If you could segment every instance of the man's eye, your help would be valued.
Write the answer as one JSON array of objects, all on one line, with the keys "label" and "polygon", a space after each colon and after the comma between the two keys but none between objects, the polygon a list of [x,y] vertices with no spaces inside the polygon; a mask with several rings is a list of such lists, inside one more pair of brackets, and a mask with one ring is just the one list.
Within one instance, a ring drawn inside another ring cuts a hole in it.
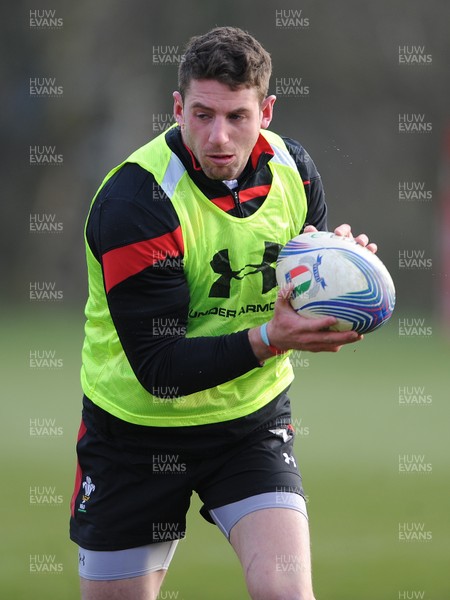
[{"label": "man's eye", "polygon": [[243,115],[237,114],[233,114],[228,117],[232,120],[242,120],[244,118]]},{"label": "man's eye", "polygon": [[199,119],[202,120],[207,120],[209,117],[210,116],[204,113],[199,113],[195,116]]}]

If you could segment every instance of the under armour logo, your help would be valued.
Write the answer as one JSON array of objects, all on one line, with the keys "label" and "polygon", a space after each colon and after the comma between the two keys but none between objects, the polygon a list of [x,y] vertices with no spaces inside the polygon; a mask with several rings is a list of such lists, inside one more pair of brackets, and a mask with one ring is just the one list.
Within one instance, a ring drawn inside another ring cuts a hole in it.
[{"label": "under armour logo", "polygon": [[284,461],[288,464],[292,463],[294,467],[297,467],[295,459],[293,456],[289,456],[287,453],[283,453]]},{"label": "under armour logo", "polygon": [[85,566],[85,560],[86,556],[83,554],[79,553],[79,564],[83,566]]},{"label": "under armour logo", "polygon": [[276,270],[273,264],[275,263],[282,246],[279,244],[271,242],[264,242],[265,248],[261,264],[247,264],[239,270],[234,270],[231,268],[228,249],[219,250],[210,262],[211,268],[220,276],[212,285],[209,293],[209,297],[230,298],[231,283],[231,279],[240,280],[247,276],[261,273],[262,277],[262,293],[264,294],[268,292],[276,286]]}]

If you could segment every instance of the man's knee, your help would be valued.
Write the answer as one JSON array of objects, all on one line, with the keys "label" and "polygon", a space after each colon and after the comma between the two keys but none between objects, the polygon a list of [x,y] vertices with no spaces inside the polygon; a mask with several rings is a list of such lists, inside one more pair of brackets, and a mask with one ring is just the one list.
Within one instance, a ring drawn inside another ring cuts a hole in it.
[{"label": "man's knee", "polygon": [[[244,572],[248,590],[252,600],[313,600],[308,523],[304,515],[293,510],[271,508],[266,510],[255,511],[242,518],[231,531],[231,542],[240,559]],[[290,535],[286,537],[280,535],[280,531],[289,531]]]},{"label": "man's knee", "polygon": [[271,575],[266,571],[259,570],[259,572],[247,573],[247,585],[250,596],[253,600],[315,600],[310,576],[303,577],[298,575],[293,576],[293,574],[277,573]]},{"label": "man's knee", "polygon": [[260,581],[254,583],[248,582],[248,590],[252,600],[315,600],[314,595],[311,589],[305,589],[305,586],[294,582],[289,584],[275,583],[266,584],[260,580]]}]

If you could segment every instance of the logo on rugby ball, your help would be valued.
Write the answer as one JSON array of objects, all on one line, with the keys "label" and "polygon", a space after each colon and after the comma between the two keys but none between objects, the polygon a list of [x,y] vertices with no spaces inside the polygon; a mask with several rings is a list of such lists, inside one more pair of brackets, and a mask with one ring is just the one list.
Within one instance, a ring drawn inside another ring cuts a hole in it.
[{"label": "logo on rugby ball", "polygon": [[308,292],[308,297],[312,298],[317,295],[318,291],[325,288],[326,284],[324,278],[320,276],[319,270],[322,260],[322,256],[318,255],[316,261],[314,258],[307,256],[303,256],[302,259],[303,264],[296,266],[285,274],[286,283],[294,282],[294,289],[292,293],[292,299]]},{"label": "logo on rugby ball", "polygon": [[293,282],[294,286],[293,295],[296,296],[300,295],[306,292],[310,288],[312,280],[312,274],[308,267],[304,265],[299,265],[285,274],[286,282],[289,283]]}]

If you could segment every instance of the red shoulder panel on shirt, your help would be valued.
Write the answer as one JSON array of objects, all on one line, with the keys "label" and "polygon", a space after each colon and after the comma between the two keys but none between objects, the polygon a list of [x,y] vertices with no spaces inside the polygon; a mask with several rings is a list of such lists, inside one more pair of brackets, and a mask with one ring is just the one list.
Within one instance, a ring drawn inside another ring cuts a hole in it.
[{"label": "red shoulder panel on shirt", "polygon": [[184,255],[184,248],[181,227],[179,227],[173,231],[158,237],[134,243],[108,251],[102,257],[105,286],[107,294],[114,287],[126,279],[153,265],[157,262],[165,259],[178,257]]}]

